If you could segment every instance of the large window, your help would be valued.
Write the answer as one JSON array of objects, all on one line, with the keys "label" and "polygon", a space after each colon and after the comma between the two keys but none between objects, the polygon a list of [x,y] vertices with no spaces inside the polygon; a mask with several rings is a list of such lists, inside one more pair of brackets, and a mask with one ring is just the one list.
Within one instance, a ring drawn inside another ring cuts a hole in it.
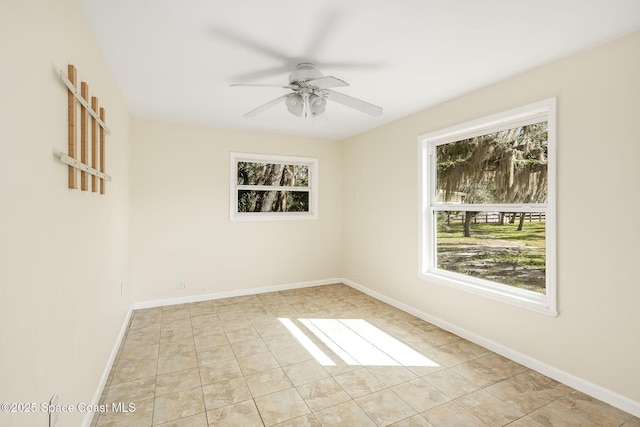
[{"label": "large window", "polygon": [[231,153],[231,185],[230,216],[231,220],[307,219],[317,217],[317,177],[318,160],[312,158],[236,153]]},{"label": "large window", "polygon": [[556,316],[555,253],[555,99],[551,99],[425,135],[420,137],[422,183],[421,226],[421,275],[427,279],[550,314]]}]

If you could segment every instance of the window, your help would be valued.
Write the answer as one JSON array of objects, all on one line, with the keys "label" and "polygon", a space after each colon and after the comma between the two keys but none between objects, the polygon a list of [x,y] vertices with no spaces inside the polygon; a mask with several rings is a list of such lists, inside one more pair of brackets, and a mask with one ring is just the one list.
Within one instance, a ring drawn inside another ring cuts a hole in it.
[{"label": "window", "polygon": [[294,157],[236,153],[231,153],[231,185],[230,220],[251,220],[308,219],[317,218],[317,200],[318,160],[313,158]]},{"label": "window", "polygon": [[555,98],[421,136],[419,142],[421,153],[421,275],[426,279],[525,307],[551,315],[556,316],[555,255]]}]

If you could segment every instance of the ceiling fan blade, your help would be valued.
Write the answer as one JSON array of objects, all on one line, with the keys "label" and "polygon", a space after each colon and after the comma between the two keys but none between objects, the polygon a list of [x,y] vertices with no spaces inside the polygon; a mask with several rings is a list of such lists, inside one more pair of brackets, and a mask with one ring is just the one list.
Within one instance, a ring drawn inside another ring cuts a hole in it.
[{"label": "ceiling fan blade", "polygon": [[346,62],[322,62],[323,68],[328,69],[352,69],[357,70],[374,69],[378,69],[382,68],[386,66],[386,64],[382,62],[361,62],[357,63],[353,62],[352,63]]},{"label": "ceiling fan blade", "polygon": [[290,61],[286,61],[282,65],[263,69],[244,73],[240,73],[233,76],[233,80],[257,80],[267,78],[278,75],[285,75],[296,65],[289,66]]},{"label": "ceiling fan blade", "polygon": [[326,76],[315,79],[311,79],[306,82],[321,89],[326,89],[336,87],[345,87],[350,85],[343,80],[330,76]]},{"label": "ceiling fan blade", "polygon": [[246,84],[238,83],[236,84],[232,84],[229,86],[236,87],[274,87],[286,89],[297,89],[298,87],[299,86],[293,85],[289,85],[283,86],[285,85],[269,84]]},{"label": "ceiling fan blade", "polygon": [[381,107],[369,103],[328,89],[325,90],[328,99],[370,115],[376,117],[382,115],[383,111]]},{"label": "ceiling fan blade", "polygon": [[285,101],[285,98],[290,94],[286,94],[272,100],[265,104],[261,106],[260,106],[253,110],[248,112],[249,113],[244,114],[244,117],[252,117],[280,103]]},{"label": "ceiling fan blade", "polygon": [[338,28],[344,19],[341,13],[337,8],[332,10],[326,10],[320,13],[320,17],[316,12],[313,21],[315,24],[311,34],[311,36],[304,51],[305,57],[313,58],[317,56],[318,52],[321,52],[323,47],[327,45],[327,39],[339,33]]},{"label": "ceiling fan blade", "polygon": [[209,29],[215,36],[223,38],[231,42],[258,53],[276,58],[283,61],[287,61],[289,57],[279,50],[262,43],[255,39],[251,39],[221,26],[214,26]]}]

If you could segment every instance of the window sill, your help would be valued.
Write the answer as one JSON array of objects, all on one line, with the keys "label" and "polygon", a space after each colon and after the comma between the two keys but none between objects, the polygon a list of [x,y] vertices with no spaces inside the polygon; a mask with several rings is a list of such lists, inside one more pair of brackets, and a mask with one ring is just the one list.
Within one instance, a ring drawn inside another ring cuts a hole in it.
[{"label": "window sill", "polygon": [[305,212],[303,213],[283,213],[279,214],[273,213],[234,213],[230,218],[230,222],[248,222],[271,221],[304,220],[317,220],[318,214]]},{"label": "window sill", "polygon": [[422,279],[428,281],[499,301],[508,303],[523,308],[550,316],[554,317],[558,316],[558,314],[555,303],[549,296],[550,293],[547,289],[547,294],[542,294],[497,283],[441,270],[432,269],[419,275]]}]

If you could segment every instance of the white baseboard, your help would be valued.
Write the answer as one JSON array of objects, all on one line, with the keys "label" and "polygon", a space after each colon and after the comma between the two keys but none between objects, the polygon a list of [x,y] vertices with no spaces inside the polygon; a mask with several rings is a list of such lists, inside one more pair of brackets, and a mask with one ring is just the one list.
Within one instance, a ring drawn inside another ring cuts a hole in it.
[{"label": "white baseboard", "polygon": [[[321,280],[302,282],[218,293],[140,302],[134,303],[128,311],[95,395],[91,404],[98,404],[119,348],[124,338],[133,310],[232,297],[250,295],[338,283],[342,283],[426,321],[501,355],[584,393],[625,411],[640,418],[640,403],[579,377],[544,363],[527,355],[500,344],[432,315],[389,297],[346,278],[332,278]],[[87,414],[82,425],[86,427],[90,426],[92,414]]]},{"label": "white baseboard", "polygon": [[[101,378],[91,403],[93,406],[98,404],[112,368],[119,349],[124,339],[132,314],[134,310],[186,303],[240,296],[249,295],[302,288],[329,284],[342,283],[342,278],[332,278],[328,279],[301,282],[249,289],[183,297],[133,303],[127,313]],[[82,423],[82,427],[90,427],[93,416],[93,412],[87,412]]]},{"label": "white baseboard", "polygon": [[640,418],[640,403],[610,390],[552,366],[491,340],[469,331],[456,325],[434,316],[368,288],[349,279],[341,279],[343,283],[366,294],[446,330],[529,368],[586,394],[618,408]]},{"label": "white baseboard", "polygon": [[[91,406],[98,405],[103,391],[106,384],[121,345],[123,341],[134,309],[130,307],[127,313],[119,333],[117,337],[106,366],[101,377],[96,391],[91,402]],[[82,423],[82,427],[90,427],[93,418],[94,412],[88,411],[85,415]]]},{"label": "white baseboard", "polygon": [[331,284],[342,283],[343,278],[330,278],[326,279],[301,282],[269,286],[257,288],[220,292],[211,294],[197,295],[157,300],[137,302],[131,306],[134,310],[180,304],[197,302],[215,299],[219,299],[233,297],[259,294],[264,293],[287,290],[309,287]]}]

